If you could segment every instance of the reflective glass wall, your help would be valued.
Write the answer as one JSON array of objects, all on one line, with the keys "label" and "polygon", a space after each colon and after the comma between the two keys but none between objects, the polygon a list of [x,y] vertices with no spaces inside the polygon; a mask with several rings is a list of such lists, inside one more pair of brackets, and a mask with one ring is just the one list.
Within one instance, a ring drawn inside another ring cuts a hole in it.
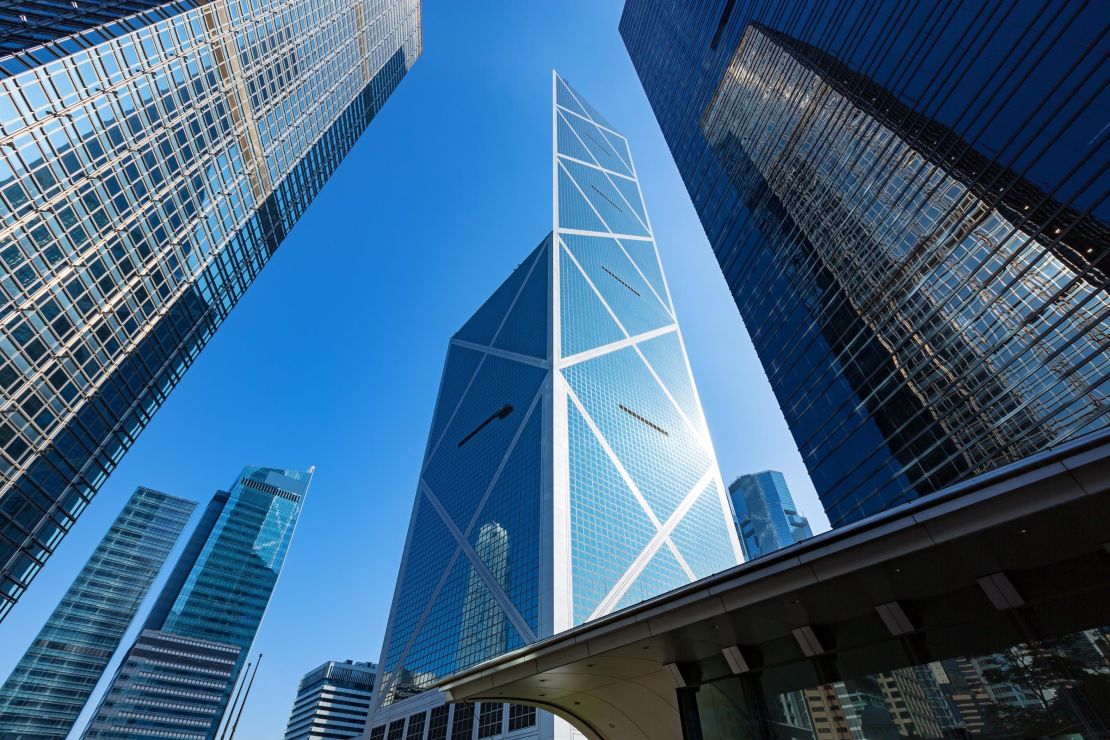
[{"label": "reflective glass wall", "polygon": [[193,511],[196,503],[141,487],[135,491],[0,690],[0,737],[66,737],[90,696]]},{"label": "reflective glass wall", "polygon": [[1097,62],[1110,50],[1104,16],[1094,3],[934,2],[847,5],[834,2],[758,4],[705,0],[680,7],[653,0],[629,0],[622,17],[621,32],[830,520],[837,526],[1106,426],[1110,417],[1107,277],[1110,158],[1104,114],[1110,70]]},{"label": "reflective glass wall", "polygon": [[141,735],[192,732],[208,738],[215,736],[234,685],[243,668],[280,574],[313,473],[247,466],[230,489],[215,495],[151,610],[143,630],[117,672],[87,730],[85,737],[115,737],[129,730]]},{"label": "reflective glass wall", "polygon": [[171,3],[0,59],[0,386],[5,398],[0,428],[0,619],[10,609],[96,491],[421,52],[418,0],[302,1],[280,4],[221,0],[198,5]]}]

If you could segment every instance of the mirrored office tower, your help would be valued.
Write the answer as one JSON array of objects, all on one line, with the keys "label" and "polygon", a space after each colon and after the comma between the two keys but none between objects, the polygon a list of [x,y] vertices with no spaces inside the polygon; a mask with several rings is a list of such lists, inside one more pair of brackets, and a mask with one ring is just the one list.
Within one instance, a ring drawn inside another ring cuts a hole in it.
[{"label": "mirrored office tower", "polygon": [[1093,4],[938,2],[852,4],[828,2],[756,5],[708,0],[681,7],[655,0],[629,0],[620,30],[831,522],[838,526],[1096,430],[1110,424],[1110,298],[1107,294],[1106,256],[1110,248],[1110,129],[1106,128],[1105,91],[1110,75],[1104,8]]},{"label": "mirrored office tower", "polygon": [[756,558],[808,538],[813,534],[808,521],[799,511],[791,495],[784,476],[780,471],[767,470],[737,477],[728,487],[729,496],[742,549],[746,560]]},{"label": "mirrored office tower", "polygon": [[80,714],[195,507],[196,503],[142,487],[135,491],[0,690],[0,737],[65,738]]},{"label": "mirrored office tower", "polygon": [[[428,687],[451,673],[736,564],[741,556],[725,494],[626,139],[562,79],[553,75],[553,229],[450,341],[382,656],[382,680],[370,735],[412,715],[463,729],[474,722],[484,738],[530,721],[534,714],[511,706],[454,707],[449,718],[424,711],[442,701]],[[552,717],[541,717],[536,731],[551,736]]]},{"label": "mirrored office tower", "polygon": [[49,3],[34,0],[18,5],[27,22],[0,13],[0,25],[18,23],[22,33],[74,35],[0,57],[0,361],[0,620],[10,609],[107,476],[417,58],[420,52],[419,0],[247,2],[241,0]]},{"label": "mirrored office tower", "polygon": [[164,737],[201,740],[214,738],[277,582],[313,473],[247,466],[229,490],[215,493],[155,603],[140,634],[119,667],[83,737],[87,738]]}]

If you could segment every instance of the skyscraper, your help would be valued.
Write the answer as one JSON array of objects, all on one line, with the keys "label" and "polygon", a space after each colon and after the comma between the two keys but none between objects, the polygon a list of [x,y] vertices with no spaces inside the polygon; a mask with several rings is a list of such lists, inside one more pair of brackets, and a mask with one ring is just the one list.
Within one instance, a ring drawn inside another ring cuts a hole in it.
[{"label": "skyscraper", "polygon": [[813,535],[807,519],[799,513],[781,472],[768,470],[757,473],[739,476],[728,487],[737,530],[745,558],[749,560],[790,545]]},{"label": "skyscraper", "polygon": [[301,681],[283,740],[313,740],[317,738],[354,738],[362,734],[366,728],[377,672],[376,663],[329,661],[307,673]]},{"label": "skyscraper", "polygon": [[418,57],[421,48],[419,0],[354,0],[348,3],[298,0],[287,3],[101,0],[64,3],[29,0],[0,10],[0,29],[8,33],[0,50],[0,113],[0,300],[5,318],[0,323],[0,473],[0,620],[9,611],[105,479]]},{"label": "skyscraper", "polygon": [[[433,682],[458,670],[736,564],[741,556],[718,468],[626,140],[564,80],[553,74],[553,229],[451,339],[382,654],[382,675],[370,737],[424,721],[447,732],[447,707],[426,712],[443,700],[423,693]],[[476,716],[482,737],[498,735],[504,725],[501,705],[482,705]],[[451,725],[464,731],[476,718],[473,704],[452,708]],[[509,728],[533,725],[534,714],[510,707]],[[553,717],[543,715],[535,731],[547,738],[554,732]]]},{"label": "skyscraper", "polygon": [[279,576],[313,473],[247,466],[227,492],[216,492],[147,618],[144,628],[119,668],[84,734],[86,738],[141,737],[155,735],[211,740],[215,736]]},{"label": "skyscraper", "polygon": [[0,737],[65,738],[85,705],[195,507],[195,503],[142,487],[135,491],[0,690]]},{"label": "skyscraper", "polygon": [[938,2],[849,5],[835,2],[754,4],[715,0],[679,5],[658,0],[628,0],[620,24],[621,33],[829,518],[835,527],[1107,426],[1110,421],[1107,277],[1110,151],[1101,98],[1110,76],[1104,9],[1088,3]]}]

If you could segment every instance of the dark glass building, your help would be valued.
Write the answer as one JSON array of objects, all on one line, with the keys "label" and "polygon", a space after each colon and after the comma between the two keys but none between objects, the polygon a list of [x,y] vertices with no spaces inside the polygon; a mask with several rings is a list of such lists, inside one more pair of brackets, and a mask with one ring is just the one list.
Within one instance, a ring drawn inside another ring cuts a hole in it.
[{"label": "dark glass building", "polygon": [[0,690],[0,737],[54,738],[64,740],[85,705],[195,507],[195,503],[142,487],[135,491]]},{"label": "dark glass building", "polygon": [[0,620],[9,611],[128,448],[418,57],[421,47],[418,0],[364,0],[341,4],[304,0],[280,4],[230,0],[165,2],[82,0],[33,0],[0,8],[0,346]]},{"label": "dark glass building", "polygon": [[216,735],[235,684],[244,665],[281,570],[313,473],[247,466],[229,490],[215,493],[145,622],[143,630],[118,669],[83,737],[90,738],[118,738],[155,736],[211,740]]},{"label": "dark glass building", "polygon": [[750,560],[813,536],[808,520],[800,514],[781,472],[769,470],[740,476],[729,485],[728,489],[736,526],[745,559]]},{"label": "dark glass building", "polygon": [[1106,122],[1109,45],[1106,8],[1096,3],[979,2],[841,3],[628,0],[619,28],[750,334],[833,526],[841,525],[1107,426],[1110,415],[1110,297],[1107,292],[1110,155]]}]

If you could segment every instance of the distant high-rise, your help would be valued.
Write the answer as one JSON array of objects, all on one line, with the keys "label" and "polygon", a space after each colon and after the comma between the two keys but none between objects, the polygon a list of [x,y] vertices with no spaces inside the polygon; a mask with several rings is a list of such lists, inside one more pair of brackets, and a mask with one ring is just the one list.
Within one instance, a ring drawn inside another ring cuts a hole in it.
[{"label": "distant high-rise", "polygon": [[[382,675],[370,732],[389,737],[414,716],[446,731],[449,709],[427,711],[442,699],[422,695],[438,678],[737,564],[742,555],[626,139],[562,79],[552,75],[554,228],[450,341],[382,656]],[[450,727],[463,738],[476,721],[481,738],[499,735],[503,728],[535,727],[541,737],[553,736],[553,717],[495,704],[451,708]]]},{"label": "distant high-rise", "polygon": [[0,8],[0,268],[0,587],[0,620],[10,610],[84,508],[421,53],[420,0],[379,0],[266,2],[110,0],[21,0]]},{"label": "distant high-rise", "polygon": [[301,681],[283,740],[309,740],[358,737],[365,731],[377,674],[377,665],[369,662],[330,661],[307,673]]},{"label": "distant high-rise", "polygon": [[148,616],[142,631],[119,668],[86,731],[85,738],[108,738],[161,736],[211,740],[215,736],[279,576],[313,473],[247,466],[229,490],[216,492]]},{"label": "distant high-rise", "polygon": [[979,2],[968,0],[862,3],[627,0],[619,28],[778,400],[832,524],[836,527],[1110,425],[1110,297],[1106,266],[1110,245],[1110,128],[1106,127],[1105,90],[1110,81],[1105,6],[1097,3]]},{"label": "distant high-rise", "polygon": [[85,705],[195,507],[195,503],[142,487],[135,491],[0,690],[0,737],[65,739]]},{"label": "distant high-rise", "polygon": [[771,470],[739,476],[728,487],[736,524],[745,558],[750,560],[795,543],[813,535],[807,519],[799,513],[781,472]]}]

